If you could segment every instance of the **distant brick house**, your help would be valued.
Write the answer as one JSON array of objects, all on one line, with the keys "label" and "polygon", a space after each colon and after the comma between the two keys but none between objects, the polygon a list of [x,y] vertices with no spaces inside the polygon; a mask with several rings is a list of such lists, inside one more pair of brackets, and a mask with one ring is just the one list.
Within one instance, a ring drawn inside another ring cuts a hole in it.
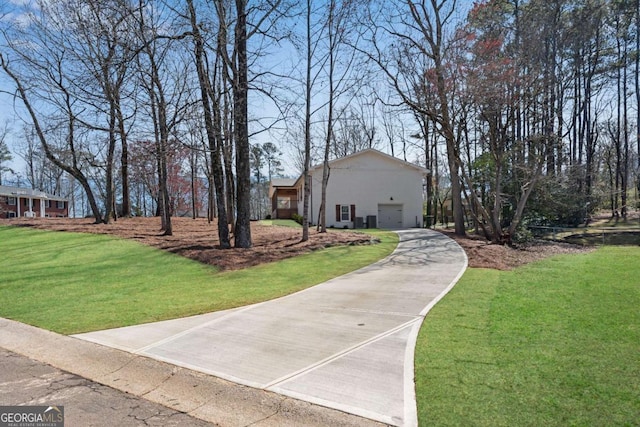
[{"label": "distant brick house", "polygon": [[0,185],[0,217],[4,218],[27,217],[67,217],[69,213],[68,199],[62,197],[36,190],[18,187]]}]

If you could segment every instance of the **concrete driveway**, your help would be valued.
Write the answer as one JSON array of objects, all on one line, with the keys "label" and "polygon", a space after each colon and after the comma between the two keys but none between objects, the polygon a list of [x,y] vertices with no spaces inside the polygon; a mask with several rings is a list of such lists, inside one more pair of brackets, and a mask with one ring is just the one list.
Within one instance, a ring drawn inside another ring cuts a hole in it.
[{"label": "concrete driveway", "polygon": [[247,307],[186,318],[76,335],[82,339],[146,356],[250,386],[275,392],[393,425],[417,425],[413,372],[414,347],[419,328],[427,312],[451,288],[466,269],[467,259],[463,250],[450,238],[431,230],[418,229],[399,231],[400,243],[392,255],[372,265],[289,296]]}]

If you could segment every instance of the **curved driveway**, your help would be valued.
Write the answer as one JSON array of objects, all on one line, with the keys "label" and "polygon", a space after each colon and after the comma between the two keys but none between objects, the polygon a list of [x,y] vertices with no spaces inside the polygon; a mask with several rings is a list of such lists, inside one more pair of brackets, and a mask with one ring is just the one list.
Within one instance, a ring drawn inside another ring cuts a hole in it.
[{"label": "curved driveway", "polygon": [[424,317],[431,307],[451,288],[466,269],[467,259],[463,250],[453,241],[440,233],[430,230],[399,230],[400,244],[390,256],[372,265],[305,290],[279,299],[237,309],[180,319],[77,335],[79,338],[139,354],[210,374],[239,383],[271,391],[394,425],[417,425],[413,373],[413,359],[416,336]]}]

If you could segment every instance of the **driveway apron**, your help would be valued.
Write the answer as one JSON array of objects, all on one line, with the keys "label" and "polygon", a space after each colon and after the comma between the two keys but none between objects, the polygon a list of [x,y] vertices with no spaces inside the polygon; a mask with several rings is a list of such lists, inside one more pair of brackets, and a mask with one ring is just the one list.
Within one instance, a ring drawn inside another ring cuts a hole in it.
[{"label": "driveway apron", "polygon": [[393,425],[417,425],[416,407],[413,376],[413,356],[418,330],[428,310],[450,290],[467,267],[466,254],[455,242],[442,234],[431,230],[414,229],[398,231],[400,243],[389,257],[369,266],[297,293],[275,300],[236,309],[179,319],[76,335],[82,339],[136,353],[239,383],[311,402]]}]

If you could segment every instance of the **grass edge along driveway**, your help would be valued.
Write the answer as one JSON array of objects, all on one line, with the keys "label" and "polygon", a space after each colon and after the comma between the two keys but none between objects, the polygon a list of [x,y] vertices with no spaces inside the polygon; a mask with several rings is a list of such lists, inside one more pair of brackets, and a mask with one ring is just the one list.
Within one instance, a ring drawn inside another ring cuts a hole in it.
[{"label": "grass edge along driveway", "polygon": [[640,419],[640,284],[640,247],[605,247],[588,254],[558,256],[506,272],[470,268],[455,287],[426,317],[416,347],[416,386],[420,424],[427,426],[460,425],[493,426],[636,425]]},{"label": "grass edge along driveway", "polygon": [[71,334],[181,317],[222,310],[269,300],[301,290],[370,264],[390,254],[396,247],[398,239],[396,233],[372,231],[382,243],[362,246],[336,246],[281,261],[236,271],[222,272],[201,263],[131,241],[103,235],[45,231],[14,227],[0,226],[0,253],[5,254],[0,260],[0,316],[65,334]]}]

